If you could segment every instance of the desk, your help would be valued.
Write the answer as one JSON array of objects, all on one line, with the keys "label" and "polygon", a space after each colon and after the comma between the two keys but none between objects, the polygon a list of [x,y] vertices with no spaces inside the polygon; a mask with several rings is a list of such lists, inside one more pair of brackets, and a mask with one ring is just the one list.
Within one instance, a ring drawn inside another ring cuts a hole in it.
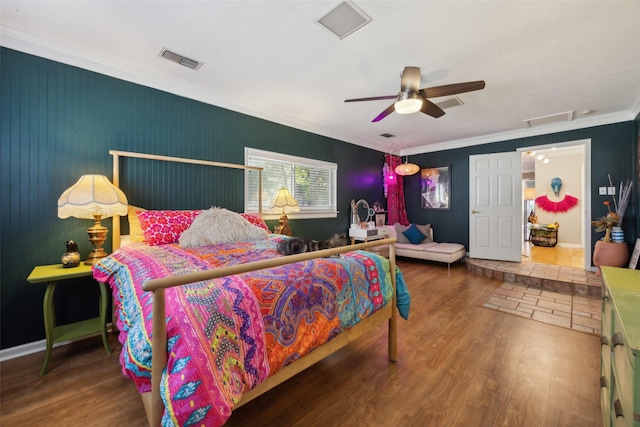
[{"label": "desk", "polygon": [[105,326],[107,309],[107,292],[105,283],[98,283],[100,290],[99,316],[94,318],[59,326],[55,325],[55,310],[53,298],[56,286],[59,281],[75,278],[92,276],[92,266],[81,263],[78,267],[65,268],[60,264],[36,266],[26,280],[31,283],[48,283],[43,302],[43,310],[46,339],[46,350],[45,359],[40,373],[40,377],[46,373],[52,349],[55,343],[91,335],[97,333],[101,333],[104,346],[108,354],[112,353],[108,343]]},{"label": "desk", "polygon": [[356,240],[365,242],[368,241],[382,239],[388,237],[388,233],[386,225],[381,227],[369,228],[349,228],[349,235],[351,238],[351,244],[354,244]]}]

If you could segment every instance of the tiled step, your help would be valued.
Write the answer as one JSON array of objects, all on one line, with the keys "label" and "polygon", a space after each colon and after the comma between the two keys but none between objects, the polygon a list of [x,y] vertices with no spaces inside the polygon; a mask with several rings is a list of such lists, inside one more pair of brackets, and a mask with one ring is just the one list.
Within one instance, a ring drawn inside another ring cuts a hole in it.
[{"label": "tiled step", "polygon": [[465,262],[468,269],[476,274],[492,278],[506,282],[519,284],[540,289],[563,294],[577,295],[595,298],[601,298],[602,279],[592,272],[577,268],[526,262],[522,263],[476,259],[466,257]]}]

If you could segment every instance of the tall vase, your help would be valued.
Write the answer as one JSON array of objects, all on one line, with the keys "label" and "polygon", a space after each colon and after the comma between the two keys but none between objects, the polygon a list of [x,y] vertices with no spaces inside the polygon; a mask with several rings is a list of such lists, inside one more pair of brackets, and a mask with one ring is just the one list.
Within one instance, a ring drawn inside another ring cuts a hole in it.
[{"label": "tall vase", "polygon": [[605,266],[622,267],[628,262],[629,254],[629,249],[626,243],[608,242],[600,240],[595,243],[593,255],[593,264],[597,267],[596,276],[601,276],[600,266]]},{"label": "tall vase", "polygon": [[604,242],[611,242],[611,236],[610,238],[611,233],[611,229],[610,227],[606,227],[605,230]]}]

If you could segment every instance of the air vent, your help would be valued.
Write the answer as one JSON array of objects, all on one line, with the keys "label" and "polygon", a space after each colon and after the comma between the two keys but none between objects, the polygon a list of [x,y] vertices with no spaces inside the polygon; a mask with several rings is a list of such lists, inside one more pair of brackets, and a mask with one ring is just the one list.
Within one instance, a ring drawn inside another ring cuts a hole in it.
[{"label": "air vent", "polygon": [[555,123],[560,122],[569,122],[573,120],[574,116],[574,111],[569,111],[567,112],[545,116],[531,119],[523,120],[524,126],[527,128]]},{"label": "air vent", "polygon": [[316,22],[339,39],[342,39],[351,34],[373,20],[350,0],[347,0],[342,2],[318,20]]},{"label": "air vent", "polygon": [[395,137],[395,135],[388,133],[385,133],[378,135],[385,138],[391,138]]},{"label": "air vent", "polygon": [[198,70],[204,63],[189,58],[175,52],[171,51],[166,48],[162,48],[158,56],[186,67],[194,70]]},{"label": "air vent", "polygon": [[458,97],[454,97],[443,101],[436,104],[442,109],[445,109],[450,108],[461,105],[463,105],[463,102]]}]

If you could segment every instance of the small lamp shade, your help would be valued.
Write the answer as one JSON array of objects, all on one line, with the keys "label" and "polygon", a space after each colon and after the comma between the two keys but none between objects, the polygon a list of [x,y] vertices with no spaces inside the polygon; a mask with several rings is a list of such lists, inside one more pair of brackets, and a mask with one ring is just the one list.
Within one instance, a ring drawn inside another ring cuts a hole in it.
[{"label": "small lamp shade", "polygon": [[269,204],[270,208],[274,210],[278,210],[282,209],[286,213],[299,211],[300,209],[298,204],[294,197],[292,196],[287,188],[283,187],[278,190],[276,194]]},{"label": "small lamp shade", "polygon": [[529,187],[524,189],[524,199],[527,200],[535,200],[536,196],[536,193],[535,188],[531,187]]},{"label": "small lamp shade", "polygon": [[279,225],[274,232],[286,235],[291,236],[292,232],[288,222],[287,212],[296,212],[300,210],[298,203],[293,196],[292,196],[287,188],[282,187],[278,191],[270,203],[271,210],[282,209],[282,214],[279,220]]},{"label": "small lamp shade", "polygon": [[105,175],[83,175],[75,184],[62,193],[58,201],[58,216],[63,219],[70,217],[85,219],[93,219],[95,224],[86,231],[94,248],[84,264],[92,265],[107,255],[102,246],[107,237],[108,229],[101,224],[101,219],[118,215],[127,215],[127,200],[123,192],[112,184]]},{"label": "small lamp shade", "polygon": [[123,216],[127,215],[127,207],[128,203],[126,197],[123,192],[112,184],[105,175],[83,175],[76,183],[65,191],[60,197],[58,201],[58,216],[63,219],[70,217],[85,219],[94,219],[94,215],[98,214],[103,218],[111,217],[115,215],[119,215]]}]

